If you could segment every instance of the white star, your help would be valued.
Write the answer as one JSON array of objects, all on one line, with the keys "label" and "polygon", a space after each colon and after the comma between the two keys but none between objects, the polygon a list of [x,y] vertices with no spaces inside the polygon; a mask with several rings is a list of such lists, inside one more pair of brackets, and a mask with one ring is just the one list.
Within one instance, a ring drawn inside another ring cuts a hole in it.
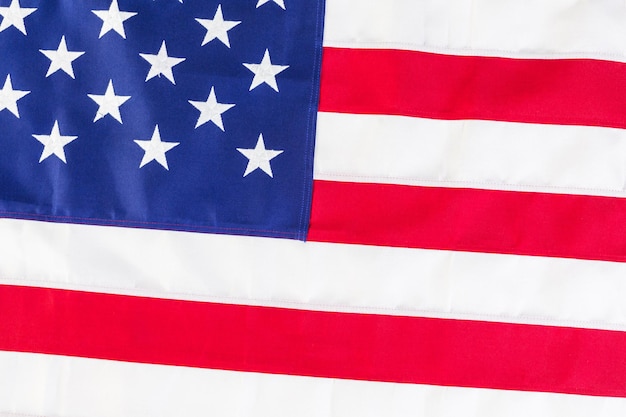
[{"label": "white star", "polygon": [[68,74],[71,78],[75,78],[72,65],[72,62],[84,54],[86,52],[80,52],[68,51],[65,39],[63,35],[57,50],[40,50],[47,58],[51,60],[49,68],[46,77],[51,75],[59,70],[62,70]]},{"label": "white star", "polygon": [[158,125],[156,125],[152,136],[150,140],[135,140],[134,142],[142,148],[145,152],[144,156],[140,164],[140,168],[152,161],[155,160],[166,169],[169,170],[165,153],[180,144],[175,142],[163,142],[162,143]]},{"label": "white star", "polygon": [[123,23],[138,13],[132,12],[119,11],[118,0],[112,0],[109,10],[92,10],[93,13],[100,18],[103,22],[99,36],[100,38],[109,31],[113,30],[126,39]]},{"label": "white star", "polygon": [[200,115],[195,127],[196,128],[210,121],[212,122],[224,132],[224,128],[222,118],[222,114],[236,105],[232,104],[226,104],[218,102],[214,91],[214,87],[211,87],[211,90],[206,102],[188,100],[194,107],[200,111]]},{"label": "white star", "polygon": [[119,107],[132,97],[128,96],[117,96],[115,93],[112,80],[110,80],[104,95],[100,95],[88,94],[88,97],[95,101],[99,106],[94,119],[94,123],[108,114],[120,123],[122,123]]},{"label": "white star", "polygon": [[282,8],[283,10],[287,9],[285,7],[284,0],[258,0],[258,2],[256,6],[256,8],[258,8],[263,5],[271,1],[272,1]]},{"label": "white star", "polygon": [[225,21],[222,13],[221,4],[219,4],[214,19],[206,19],[196,18],[195,20],[207,29],[207,32],[204,38],[201,46],[203,46],[216,38],[229,48],[230,48],[229,38],[227,32],[242,22],[238,21]]},{"label": "white star", "polygon": [[58,122],[55,120],[51,133],[48,135],[37,135],[33,134],[32,136],[45,146],[44,148],[39,161],[40,163],[53,154],[57,156],[62,162],[66,163],[66,159],[64,151],[64,146],[75,140],[78,136],[62,136],[59,129]]},{"label": "white star", "polygon": [[163,41],[158,54],[140,54],[140,56],[151,64],[151,67],[148,73],[145,81],[147,81],[154,77],[163,75],[174,84],[175,84],[172,68],[185,60],[187,58],[181,58],[169,57],[167,54],[167,50],[165,41]]},{"label": "white star", "polygon": [[278,88],[276,80],[276,75],[280,73],[289,67],[288,65],[272,65],[272,64],[268,49],[266,49],[262,61],[258,64],[253,64],[243,63],[244,66],[254,73],[254,76],[249,91],[264,83],[268,85],[273,89],[278,92]]},{"label": "white star", "polygon": [[0,26],[0,32],[1,32],[10,27],[13,26],[25,35],[27,34],[24,22],[24,18],[28,16],[38,9],[34,8],[21,8],[20,5],[19,0],[12,0],[11,4],[7,7],[0,7],[0,15],[4,17]]},{"label": "white star", "polygon": [[259,168],[268,175],[273,178],[272,168],[271,170],[270,160],[283,153],[283,150],[269,150],[265,148],[265,146],[262,133],[260,134],[256,145],[254,149],[247,149],[237,148],[237,150],[250,160],[243,175],[244,177]]},{"label": "white star", "polygon": [[10,74],[8,74],[3,87],[0,91],[0,111],[7,109],[12,113],[19,119],[19,114],[17,105],[17,101],[25,96],[31,92],[29,91],[13,90]]}]

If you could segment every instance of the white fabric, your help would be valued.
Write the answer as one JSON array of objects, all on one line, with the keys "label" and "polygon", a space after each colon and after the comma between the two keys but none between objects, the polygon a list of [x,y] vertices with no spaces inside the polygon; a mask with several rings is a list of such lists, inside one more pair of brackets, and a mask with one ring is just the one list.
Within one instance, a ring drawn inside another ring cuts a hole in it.
[{"label": "white fabric", "polygon": [[4,254],[0,267],[0,283],[204,301],[291,307],[309,309],[468,319],[626,330],[626,305],[622,296],[626,293],[626,263],[537,257],[319,243],[288,240],[64,224],[56,224],[0,219],[0,253]]},{"label": "white fabric", "polygon": [[93,417],[116,417],[139,416],[162,417],[176,416],[195,417],[217,416],[224,417],[371,417],[430,416],[453,417],[474,415],[484,417],[532,417],[553,416],[582,417],[623,417],[626,413],[626,399],[555,394],[370,382],[209,370],[169,366],[149,365],[57,356],[7,352],[0,353],[0,404],[15,404],[11,409],[0,411],[2,417],[34,416]]},{"label": "white fabric", "polygon": [[452,121],[393,116],[319,113],[315,157],[315,178],[339,181],[387,183],[414,185],[529,191],[626,197],[626,130],[583,126],[544,125],[474,120]]},{"label": "white fabric", "polygon": [[595,58],[626,62],[626,55],[623,41],[626,37],[626,5],[623,0],[601,0],[587,1],[565,0],[403,0],[386,1],[360,0],[356,6],[353,0],[327,0],[324,41],[324,46],[415,50],[465,55],[547,58]]}]

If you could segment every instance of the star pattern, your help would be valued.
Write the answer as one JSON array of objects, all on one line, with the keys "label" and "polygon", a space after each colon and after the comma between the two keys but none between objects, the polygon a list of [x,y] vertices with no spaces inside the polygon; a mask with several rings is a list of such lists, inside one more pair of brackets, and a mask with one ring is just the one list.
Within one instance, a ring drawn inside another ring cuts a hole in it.
[{"label": "star pattern", "polygon": [[9,73],[6,78],[4,85],[2,89],[0,89],[0,111],[6,109],[16,116],[18,118],[20,117],[17,105],[17,101],[25,96],[30,93],[30,91],[14,90],[12,86],[11,77]]},{"label": "star pattern", "polygon": [[285,3],[284,5],[284,0],[258,0],[258,2],[256,6],[256,8],[258,8],[263,5],[270,2],[271,1],[275,3],[284,10],[286,10]]},{"label": "star pattern", "polygon": [[213,19],[206,19],[196,18],[195,20],[203,26],[207,31],[207,32],[202,42],[202,47],[216,38],[229,48],[230,48],[230,44],[228,35],[228,31],[241,23],[240,21],[225,21],[223,17],[221,3],[218,7]]},{"label": "star pattern", "polygon": [[211,87],[210,94],[205,102],[189,100],[190,105],[191,104],[201,112],[195,127],[196,128],[210,121],[223,131],[225,131],[222,119],[222,114],[228,110],[235,106],[235,104],[226,104],[218,102],[215,94],[214,87]]},{"label": "star pattern", "polygon": [[268,175],[273,178],[273,173],[271,168],[270,161],[277,156],[284,152],[281,150],[269,150],[265,148],[264,140],[262,134],[260,134],[256,145],[254,149],[249,149],[237,148],[237,150],[249,160],[245,171],[242,177],[245,177],[257,169],[260,169]]},{"label": "star pattern", "polygon": [[40,163],[52,155],[57,156],[63,163],[67,163],[64,148],[68,144],[77,139],[77,136],[65,136],[61,135],[58,122],[56,119],[49,135],[43,135],[33,134],[32,136],[45,146],[44,148],[39,161]]},{"label": "star pattern", "polygon": [[169,57],[165,42],[164,40],[157,54],[146,54],[140,53],[139,55],[144,59],[150,63],[151,67],[145,80],[145,82],[157,76],[163,75],[166,78],[174,85],[175,81],[172,68],[182,62],[187,58],[183,58]]},{"label": "star pattern", "polygon": [[142,148],[145,152],[139,167],[141,168],[151,161],[155,160],[167,170],[169,169],[165,153],[180,144],[176,142],[162,142],[158,125],[156,125],[152,136],[150,140],[135,140],[134,142]]},{"label": "star pattern", "polygon": [[111,116],[120,123],[123,123],[119,109],[121,105],[131,98],[130,96],[116,96],[112,80],[110,80],[104,95],[100,95],[88,94],[88,97],[95,101],[99,106],[94,119],[95,122],[107,115]]},{"label": "star pattern", "polygon": [[[223,114],[235,106],[235,103],[222,103],[218,101],[215,91],[215,86],[211,86],[210,93],[205,101],[187,100],[191,105],[200,112],[194,128],[196,129],[210,122],[225,133]],[[139,53],[139,56],[151,65],[144,82],[163,76],[175,85],[173,68],[187,59],[187,58],[170,56],[168,52],[165,39],[156,54]],[[118,34],[121,38],[126,39],[125,22],[139,14],[137,12],[120,10],[119,0],[111,0],[109,8],[102,10],[98,9],[90,11],[102,21],[98,39],[112,31]],[[243,22],[224,19],[222,4],[219,4],[212,19],[194,18],[206,31],[201,47],[217,39],[229,49],[231,45],[228,32]],[[265,49],[260,63],[242,63],[254,75],[248,91],[251,91],[265,83],[275,91],[279,92],[276,77],[290,66],[273,64],[270,55],[269,49]],[[123,125],[120,107],[132,97],[117,95],[112,81],[110,78],[104,94],[87,94],[98,106],[92,123],[109,116]],[[86,51],[69,51],[65,35],[61,39],[56,50],[40,50],[50,61],[46,78],[61,70],[75,80],[73,64]],[[235,148],[249,160],[244,177],[259,168],[273,178],[270,161],[285,151],[266,149],[261,133],[254,149]],[[162,141],[158,124],[156,124],[151,140],[134,140],[146,152],[140,164],[140,168],[154,160],[169,170],[167,159],[165,154],[180,143]],[[40,162],[54,154],[65,163],[64,147],[78,136],[62,136],[56,120],[49,135],[32,135],[44,145]],[[18,0],[12,0],[9,7],[0,7],[0,14],[3,19],[0,25],[0,33],[12,25],[26,35],[24,18],[35,12],[37,8],[22,8]],[[6,109],[19,118],[17,102],[31,91],[14,90],[11,82],[11,78],[8,74],[4,85],[0,92],[0,111]],[[256,9],[271,1],[285,10],[284,0],[257,0]]]},{"label": "star pattern", "polygon": [[247,5],[222,0],[212,3],[175,0],[150,0],[142,6],[132,0],[76,1],[70,9],[35,0],[0,0],[0,119],[1,163],[10,183],[14,174],[20,181],[20,199],[11,199],[12,189],[0,190],[0,201],[16,213],[25,206],[24,216],[55,216],[62,204],[64,220],[141,226],[146,225],[211,233],[235,230],[254,235],[304,238],[306,224],[300,221],[303,196],[308,198],[311,174],[314,104],[321,28],[298,21],[322,16],[320,8],[307,2],[293,2],[285,13],[285,0],[250,0]]},{"label": "star pattern", "polygon": [[[218,101],[215,91],[215,86],[211,86],[210,93],[205,101],[187,100],[200,113],[195,125],[196,129],[210,122],[225,133],[223,114],[235,106],[235,103],[222,103]],[[137,12],[120,10],[119,0],[111,0],[109,8],[102,10],[98,9],[90,11],[102,21],[98,39],[112,31],[118,34],[121,38],[126,39],[125,22],[139,14]],[[140,57],[151,65],[144,81],[163,76],[175,85],[173,68],[187,59],[187,58],[170,56],[168,52],[165,39],[156,54],[139,53]],[[109,116],[123,125],[120,107],[132,97],[117,95],[112,81],[110,78],[104,94],[86,94],[98,107],[92,123]],[[224,19],[222,4],[219,4],[212,19],[194,18],[207,31],[200,46],[206,45],[216,39],[230,49],[231,45],[228,32],[243,22]],[[290,66],[273,64],[270,55],[269,49],[265,49],[260,63],[242,63],[254,75],[248,91],[252,90],[265,83],[275,91],[279,92],[276,77]],[[73,64],[86,51],[70,51],[67,46],[66,36],[63,35],[56,50],[38,50],[50,60],[46,78],[61,70],[75,80]],[[235,148],[250,160],[243,177],[258,169],[273,177],[270,161],[284,151],[265,149],[264,141],[261,133],[254,149]],[[176,142],[162,142],[158,124],[156,124],[151,140],[134,140],[145,152],[139,168],[154,160],[169,170],[165,154],[180,143]],[[78,136],[62,136],[56,120],[49,135],[32,135],[45,146],[40,162],[54,154],[65,163],[64,147]],[[0,7],[0,14],[3,19],[0,25],[0,33],[12,25],[26,35],[24,18],[35,12],[37,8],[22,8],[18,0],[12,0],[9,7]],[[14,90],[11,82],[11,78],[8,74],[4,85],[0,92],[0,111],[6,109],[19,118],[17,102],[31,91]],[[284,0],[258,0],[256,8],[272,1],[285,10]]]},{"label": "star pattern", "polygon": [[288,65],[273,65],[270,57],[269,50],[266,48],[262,61],[258,64],[243,63],[244,66],[255,74],[249,89],[251,91],[260,85],[265,83],[277,92],[279,91],[275,76],[277,75],[289,67]]},{"label": "star pattern", "polygon": [[124,22],[137,14],[136,12],[132,12],[120,11],[117,0],[113,0],[108,10],[93,10],[91,11],[103,21],[99,37],[100,39],[107,33],[112,30],[119,34],[122,38],[126,39],[126,36],[124,28]]},{"label": "star pattern", "polygon": [[66,43],[65,36],[62,37],[57,50],[40,50],[40,52],[46,56],[51,62],[48,70],[46,74],[46,78],[58,71],[61,70],[68,74],[71,78],[75,79],[72,63],[86,52],[68,51]]},{"label": "star pattern", "polygon": [[9,6],[0,7],[0,16],[4,17],[0,25],[0,32],[1,32],[12,26],[25,35],[27,35],[24,18],[28,16],[37,10],[36,8],[22,8],[20,5],[19,0],[12,0]]}]

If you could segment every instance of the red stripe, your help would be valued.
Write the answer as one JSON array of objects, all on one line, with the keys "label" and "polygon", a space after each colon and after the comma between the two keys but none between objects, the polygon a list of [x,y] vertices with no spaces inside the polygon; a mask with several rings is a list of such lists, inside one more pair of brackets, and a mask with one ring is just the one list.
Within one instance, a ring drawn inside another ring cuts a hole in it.
[{"label": "red stripe", "polygon": [[416,187],[400,185],[315,181],[314,185],[311,221],[308,239],[314,241],[334,242],[434,249],[561,257],[626,262],[626,199],[591,196],[452,188]]},{"label": "red stripe", "polygon": [[401,115],[441,119],[477,119],[537,123],[601,126],[626,128],[626,63],[584,59],[516,59],[488,57],[444,55],[412,51],[324,48],[321,83],[320,110],[330,112]]},{"label": "red stripe", "polygon": [[468,321],[307,311],[145,298],[27,287],[0,286],[0,349],[148,363],[271,373],[456,386],[480,387],[626,397],[626,332]]}]

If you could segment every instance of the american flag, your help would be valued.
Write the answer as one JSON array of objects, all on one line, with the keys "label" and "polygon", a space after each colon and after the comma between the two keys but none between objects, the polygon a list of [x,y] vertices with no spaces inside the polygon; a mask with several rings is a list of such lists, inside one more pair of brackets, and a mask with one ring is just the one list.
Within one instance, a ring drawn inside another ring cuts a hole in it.
[{"label": "american flag", "polygon": [[339,416],[472,415],[623,416],[626,411],[626,134],[626,53],[626,3],[621,1],[409,0],[376,1],[212,0],[0,0],[0,415],[58,417],[99,416]]}]

